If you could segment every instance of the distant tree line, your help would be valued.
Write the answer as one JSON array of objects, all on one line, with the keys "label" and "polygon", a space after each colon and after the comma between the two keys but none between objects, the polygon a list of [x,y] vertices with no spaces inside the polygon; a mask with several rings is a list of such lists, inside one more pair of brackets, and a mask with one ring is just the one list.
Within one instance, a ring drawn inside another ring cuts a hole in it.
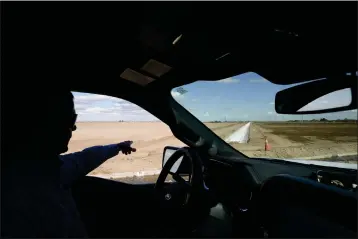
[{"label": "distant tree line", "polygon": [[[322,119],[303,120],[297,120],[279,121],[267,121],[270,122],[342,122],[353,123],[357,123],[358,121],[354,119],[349,119],[347,118],[343,119],[329,120],[325,118],[320,118]],[[247,121],[225,121],[215,120],[213,121],[205,121],[205,123],[234,123],[249,122]]]},{"label": "distant tree line", "polygon": [[216,120],[214,121],[204,121],[207,123],[234,123],[247,122],[245,121],[224,121]]},{"label": "distant tree line", "polygon": [[303,120],[290,120],[287,122],[357,122],[357,120],[353,119],[349,119],[347,118],[343,119],[329,120],[325,118],[321,118],[321,119]]}]

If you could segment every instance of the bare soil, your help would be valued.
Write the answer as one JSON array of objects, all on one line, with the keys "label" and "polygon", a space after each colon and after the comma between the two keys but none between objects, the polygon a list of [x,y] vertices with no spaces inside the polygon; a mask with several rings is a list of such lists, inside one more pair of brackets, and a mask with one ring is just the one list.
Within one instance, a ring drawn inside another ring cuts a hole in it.
[{"label": "bare soil", "polygon": [[[305,123],[301,124],[297,123],[293,124],[277,123],[259,123],[253,122],[250,129],[250,141],[246,144],[240,144],[234,143],[231,145],[250,157],[294,158],[315,156],[320,155],[333,155],[338,154],[353,153],[357,154],[357,124],[339,124],[329,123],[313,124]],[[174,137],[168,126],[160,122],[81,122],[77,124],[78,129],[74,133],[69,145],[69,152],[75,152],[94,145],[102,145],[121,142],[121,141],[130,140],[134,141],[133,147],[137,148],[137,152],[127,156],[120,154],[107,161],[99,167],[90,173],[90,175],[102,174],[109,174],[157,170],[161,168],[163,150],[165,146],[176,146],[181,147],[186,145]],[[241,127],[245,123],[206,123],[206,125],[222,138],[224,139]],[[271,146],[271,151],[264,152],[264,137],[266,136]]]},{"label": "bare soil", "polygon": [[74,133],[69,145],[69,152],[75,152],[91,146],[118,143],[127,140],[132,140],[137,152],[127,155],[120,154],[110,159],[89,174],[91,175],[102,174],[109,174],[127,172],[134,172],[151,170],[155,170],[161,168],[163,150],[166,145],[182,147],[186,145],[174,137],[168,126],[160,122],[109,122],[87,122],[85,123],[77,123],[78,128]]},{"label": "bare soil", "polygon": [[[254,157],[290,158],[295,158],[336,155],[341,154],[357,154],[357,125],[354,123],[303,123],[257,123],[253,122],[250,129],[250,140],[248,144],[231,144],[247,156]],[[264,151],[265,140],[266,136],[271,147],[270,151]]]}]

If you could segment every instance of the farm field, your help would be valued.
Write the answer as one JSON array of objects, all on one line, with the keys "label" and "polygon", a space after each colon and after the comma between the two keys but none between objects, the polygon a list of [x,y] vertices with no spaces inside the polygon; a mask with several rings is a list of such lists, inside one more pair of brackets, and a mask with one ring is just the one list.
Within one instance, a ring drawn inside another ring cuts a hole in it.
[{"label": "farm field", "polygon": [[[340,154],[357,154],[357,125],[354,123],[296,123],[274,122],[252,122],[250,129],[250,140],[247,144],[229,143],[235,148],[239,150],[246,155],[252,157],[291,158],[301,158],[326,156],[330,156]],[[161,168],[162,153],[165,146],[176,146],[181,147],[185,145],[175,138],[167,125],[159,122],[77,122],[78,129],[73,133],[73,137],[70,142],[68,153],[78,151],[91,146],[115,143],[127,140],[134,140],[133,147],[137,148],[137,152],[127,156],[121,154],[107,161],[99,167],[90,173],[90,175],[106,175],[118,173],[146,171],[157,170]],[[224,140],[246,123],[226,122],[224,123],[207,123],[205,124]],[[268,139],[271,149],[270,151],[264,151],[264,136]],[[354,162],[355,157],[349,161]]]},{"label": "farm field", "polygon": [[[251,157],[258,157],[265,156],[271,158],[312,158],[342,154],[357,154],[357,135],[358,131],[357,124],[353,123],[305,123],[265,122],[253,122],[250,131],[250,140],[248,144],[233,144],[234,147]],[[271,147],[270,151],[265,152],[264,147],[264,138],[266,136]]]}]

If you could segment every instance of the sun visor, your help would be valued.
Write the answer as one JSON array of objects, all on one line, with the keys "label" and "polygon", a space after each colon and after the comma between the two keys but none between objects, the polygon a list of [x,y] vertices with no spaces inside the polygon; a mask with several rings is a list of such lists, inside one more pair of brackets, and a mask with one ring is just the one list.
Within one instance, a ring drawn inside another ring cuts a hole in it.
[{"label": "sun visor", "polygon": [[141,69],[141,70],[149,73],[154,76],[159,77],[163,76],[165,74],[171,70],[172,68],[169,66],[163,63],[157,61],[153,59],[150,59]]},{"label": "sun visor", "polygon": [[119,76],[124,79],[132,82],[142,86],[145,86],[150,83],[154,81],[155,81],[155,79],[148,76],[142,74],[129,68],[128,68]]}]

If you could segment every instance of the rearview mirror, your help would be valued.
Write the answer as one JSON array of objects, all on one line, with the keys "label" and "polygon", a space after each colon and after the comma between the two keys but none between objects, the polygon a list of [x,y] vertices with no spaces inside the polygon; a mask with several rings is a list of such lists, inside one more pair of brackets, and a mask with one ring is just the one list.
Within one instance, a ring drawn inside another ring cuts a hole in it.
[{"label": "rearview mirror", "polygon": [[350,110],[357,108],[357,76],[344,76],[342,77],[319,80],[294,86],[278,92],[275,98],[275,109],[278,114],[311,114],[326,113]]},{"label": "rearview mirror", "polygon": [[[170,171],[172,173],[176,173],[182,176],[190,175],[191,171],[189,160],[183,157],[182,157],[178,159],[172,167]],[[163,152],[162,167],[164,166],[170,157],[175,151],[179,149],[178,147],[168,146],[166,146]]]}]

